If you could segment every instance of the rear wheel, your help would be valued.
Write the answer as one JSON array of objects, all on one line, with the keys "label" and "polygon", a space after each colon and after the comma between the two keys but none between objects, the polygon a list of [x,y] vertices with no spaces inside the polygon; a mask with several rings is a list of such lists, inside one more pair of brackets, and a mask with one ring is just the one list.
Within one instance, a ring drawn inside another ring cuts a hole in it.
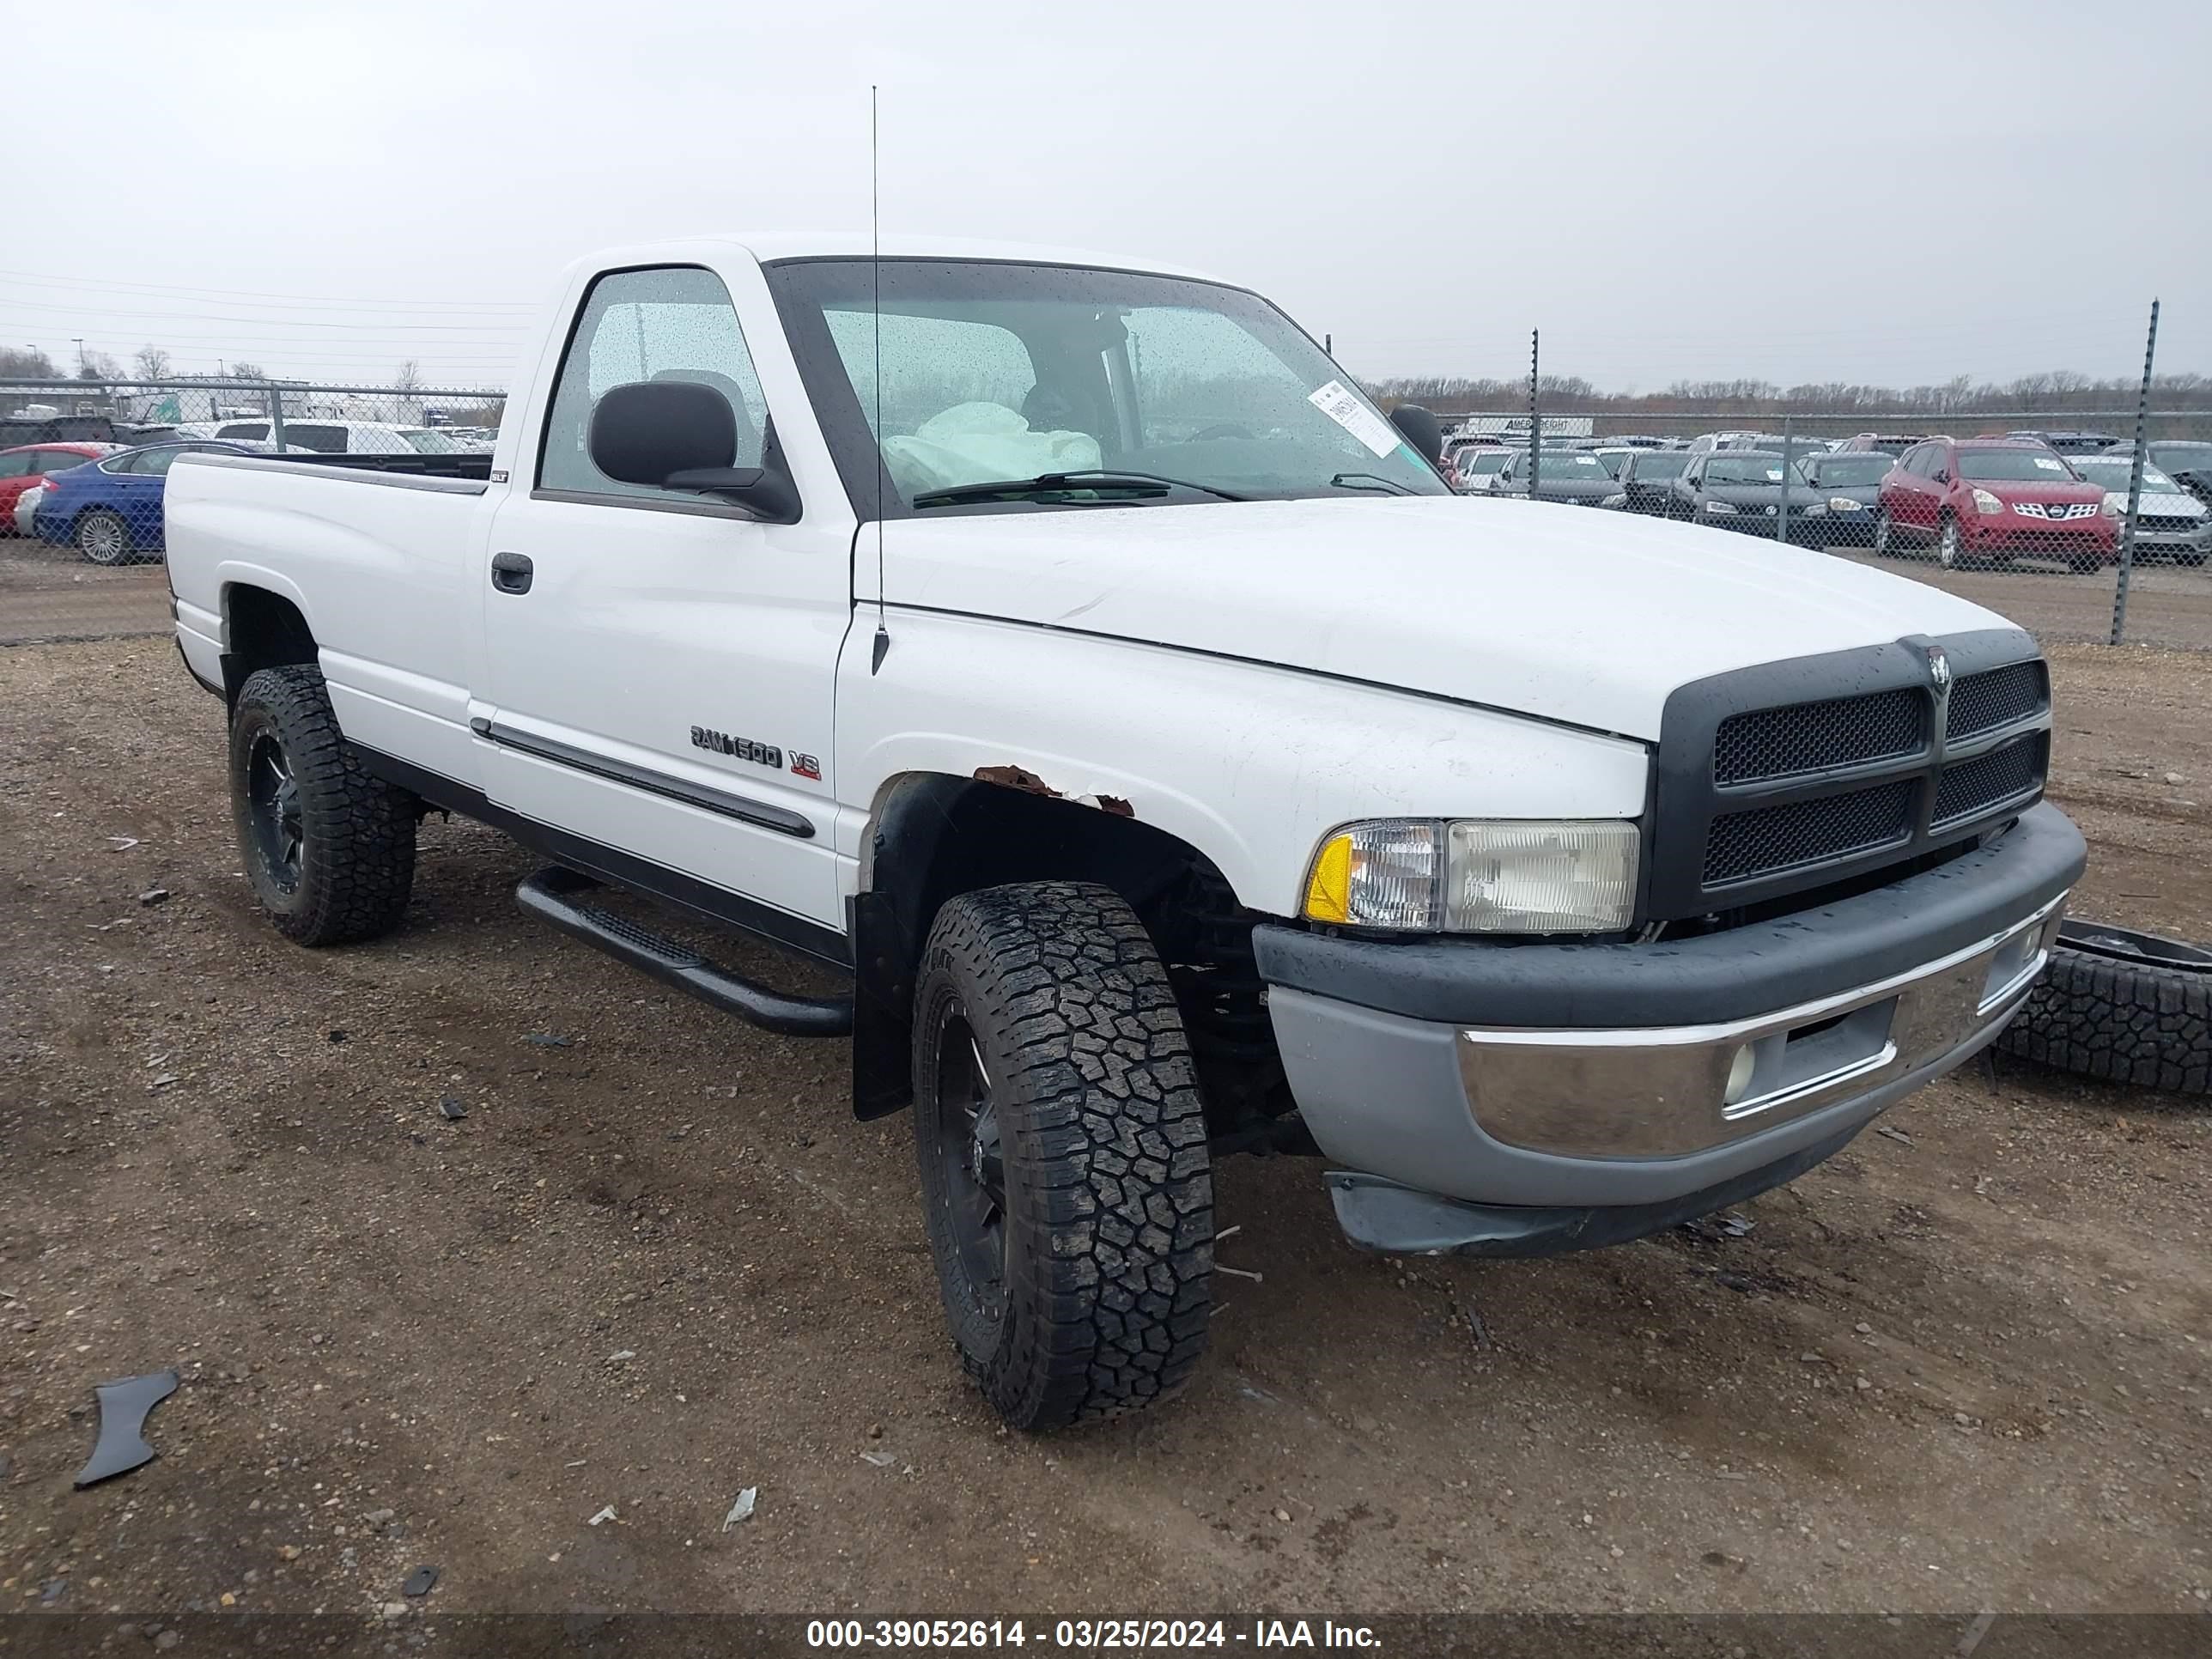
[{"label": "rear wheel", "polygon": [[79,551],[89,562],[110,568],[129,562],[134,555],[133,540],[128,524],[120,515],[106,509],[94,509],[82,515],[76,525],[73,539]]},{"label": "rear wheel", "polygon": [[340,733],[319,669],[296,665],[258,671],[242,686],[232,717],[229,768],[234,818],[242,856],[257,896],[281,933],[303,945],[325,945],[374,938],[398,925],[408,901],[416,859],[416,798],[368,774]]},{"label": "rear wheel", "polygon": [[915,1006],[915,1115],[926,1225],[954,1340],[965,1367],[1009,1425],[1034,1431],[1121,1413],[1169,1396],[1188,1379],[1203,1352],[1211,1312],[1212,1204],[1207,1135],[1192,1060],[1172,989],[1146,928],[1123,900],[1103,886],[1050,883],[997,888],[956,897],[938,915],[922,958]]}]

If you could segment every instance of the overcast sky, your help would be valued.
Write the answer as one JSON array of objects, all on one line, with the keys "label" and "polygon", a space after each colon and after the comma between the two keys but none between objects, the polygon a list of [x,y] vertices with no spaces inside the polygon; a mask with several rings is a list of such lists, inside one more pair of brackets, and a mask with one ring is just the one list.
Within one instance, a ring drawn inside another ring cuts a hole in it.
[{"label": "overcast sky", "polygon": [[2144,310],[2163,296],[2160,368],[2212,370],[2212,6],[2201,0],[1814,4],[1261,4],[671,3],[651,0],[234,6],[105,0],[95,9],[22,7],[5,28],[13,154],[27,161],[0,255],[0,337],[74,364],[73,336],[121,360],[150,342],[191,372],[246,358],[281,374],[382,383],[410,356],[436,382],[504,385],[528,314],[566,260],[606,243],[719,230],[866,227],[869,82],[881,83],[884,228],[1084,246],[1200,267],[1270,294],[1360,374],[1520,373],[1530,325],[1543,326],[1547,370],[1646,390],[1682,377],[1917,382],[2071,369],[2105,378],[2139,373]]}]

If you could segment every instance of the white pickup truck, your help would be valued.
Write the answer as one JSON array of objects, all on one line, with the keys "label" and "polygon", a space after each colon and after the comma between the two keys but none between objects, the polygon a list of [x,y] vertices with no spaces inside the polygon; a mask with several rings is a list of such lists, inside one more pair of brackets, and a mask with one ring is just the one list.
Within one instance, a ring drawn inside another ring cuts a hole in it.
[{"label": "white pickup truck", "polygon": [[[2085,854],[2081,836],[2042,796],[2051,727],[2049,677],[2028,635],[1964,599],[1849,562],[1612,511],[1460,496],[1307,335],[1261,296],[1206,276],[1030,249],[814,240],[708,239],[614,251],[571,270],[489,456],[188,456],[169,475],[168,568],[185,663],[228,707],[234,817],[253,887],[279,929],[306,945],[372,939],[403,916],[420,816],[443,808],[501,827],[549,861],[518,893],[526,908],[671,983],[777,1031],[852,1037],[854,1109],[914,1112],[926,1224],[958,1353],[1009,1422],[1039,1429],[1146,1405],[1185,1381],[1206,1345],[1216,1226],[1210,1159],[1235,1150],[1316,1154],[1343,1231],[1370,1250],[1532,1255],[1638,1238],[1782,1183],[1840,1148],[1893,1102],[1990,1042],[2036,977]],[[590,900],[607,883],[789,948],[850,976],[849,995],[798,997],[740,977]]]}]

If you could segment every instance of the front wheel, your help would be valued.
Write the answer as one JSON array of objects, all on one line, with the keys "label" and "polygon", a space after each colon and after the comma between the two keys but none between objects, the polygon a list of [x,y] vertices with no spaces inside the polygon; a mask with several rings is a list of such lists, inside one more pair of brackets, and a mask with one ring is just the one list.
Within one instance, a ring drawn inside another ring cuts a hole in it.
[{"label": "front wheel", "polygon": [[303,945],[324,945],[374,938],[398,925],[408,901],[416,860],[416,798],[368,773],[340,732],[319,668],[296,665],[259,670],[242,685],[231,719],[229,776],[234,822],[244,864],[258,898],[280,932]]},{"label": "front wheel", "polygon": [[1957,569],[1962,562],[1962,541],[1957,521],[1947,516],[1942,521],[1939,532],[1936,550],[1937,561],[1944,569]]},{"label": "front wheel", "polygon": [[1876,556],[1888,556],[1893,551],[1893,533],[1892,521],[1887,511],[1879,512],[1873,532],[1871,550]]},{"label": "front wheel", "polygon": [[128,523],[118,514],[103,508],[85,513],[76,524],[73,539],[82,556],[97,566],[110,568],[130,562],[134,552],[133,539]]},{"label": "front wheel", "polygon": [[966,1369],[1006,1423],[1028,1431],[1124,1413],[1170,1395],[1189,1378],[1205,1347],[1211,1309],[1213,1226],[1209,1147],[1194,1065],[1172,988],[1146,928],[1124,901],[1103,886],[1046,882],[961,895],[939,911],[923,954],[913,1012],[915,1120],[926,1224],[953,1339]]}]

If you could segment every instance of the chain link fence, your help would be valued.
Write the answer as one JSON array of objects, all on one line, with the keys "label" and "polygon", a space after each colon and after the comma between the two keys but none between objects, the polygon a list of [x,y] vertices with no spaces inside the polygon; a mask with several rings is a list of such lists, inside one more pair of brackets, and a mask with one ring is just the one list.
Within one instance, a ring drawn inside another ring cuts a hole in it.
[{"label": "chain link fence", "polygon": [[[1536,380],[1534,398],[1509,382],[1391,381],[1378,387],[1385,400],[1421,401],[1445,420],[1451,481],[1468,492],[1568,501],[1771,538],[1922,577],[2015,618],[2048,640],[2130,641],[2212,651],[2212,381],[2194,374],[2149,379],[2140,399],[2121,378],[2071,387],[2057,376],[2048,395],[1973,398],[1956,383],[1918,398],[1883,402],[1753,387],[1748,395],[1605,397],[1571,375]],[[103,565],[160,557],[163,479],[176,454],[198,445],[294,455],[418,454],[434,471],[440,457],[489,451],[504,411],[504,391],[481,387],[334,385],[279,380],[180,376],[159,380],[0,380],[0,533],[70,548]],[[1529,446],[1532,417],[1544,442]]]},{"label": "chain link fence", "polygon": [[1445,422],[1448,475],[1465,492],[1564,501],[1684,521],[1811,549],[1919,577],[2011,616],[2046,639],[2139,643],[2212,651],[2212,381],[2194,374],[2155,380],[2147,349],[2141,379],[2041,375],[1985,398],[1960,382],[1882,402],[1859,388],[1746,388],[1742,396],[1698,398],[1695,384],[1652,397],[1605,396],[1571,375],[1530,376],[1528,383],[1398,380],[1379,387],[1386,398],[1423,403]]},{"label": "chain link fence", "polygon": [[450,468],[449,458],[490,452],[502,416],[506,393],[489,388],[332,386],[288,380],[178,378],[109,382],[25,380],[0,381],[0,535],[71,549],[95,565],[110,566],[158,560],[163,550],[163,498],[167,471],[179,455],[194,449],[333,459],[354,455],[419,458],[425,471]]}]

